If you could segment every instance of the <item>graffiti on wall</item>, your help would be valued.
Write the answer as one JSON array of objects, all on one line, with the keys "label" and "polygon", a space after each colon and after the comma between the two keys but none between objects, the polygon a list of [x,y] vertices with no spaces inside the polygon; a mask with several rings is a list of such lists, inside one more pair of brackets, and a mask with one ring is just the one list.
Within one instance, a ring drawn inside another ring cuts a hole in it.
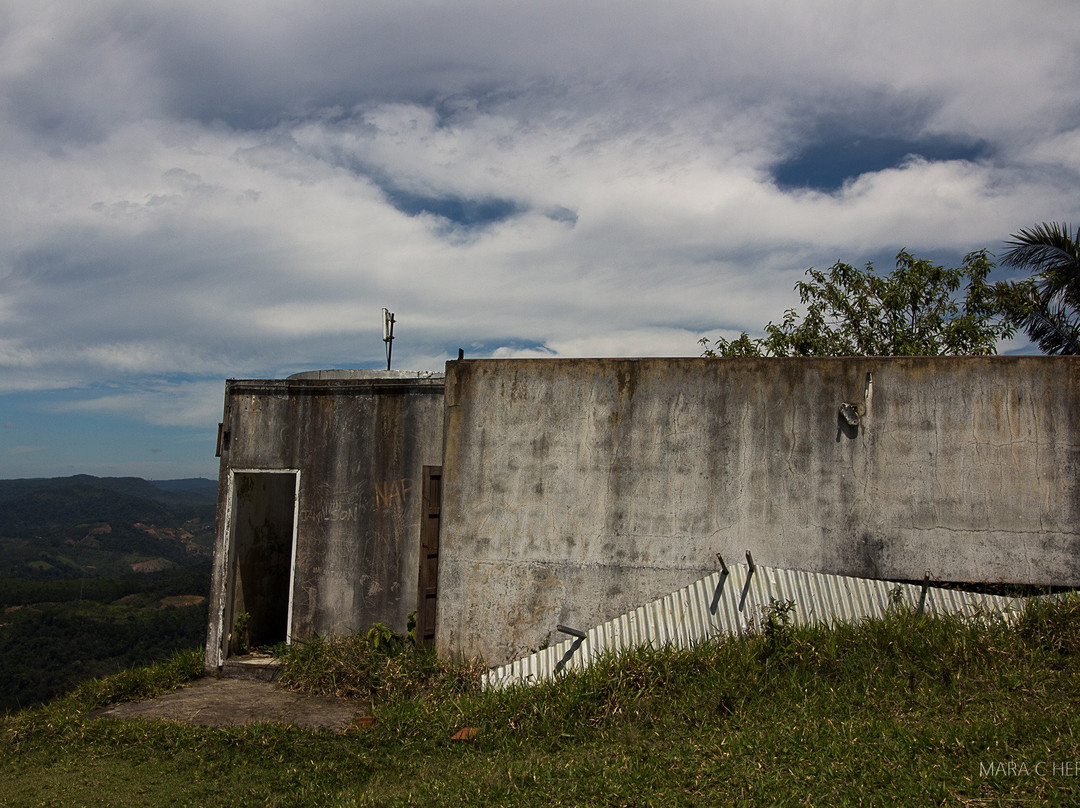
[{"label": "graffiti on wall", "polygon": [[406,498],[417,486],[413,478],[405,477],[387,481],[376,481],[374,485],[375,500],[376,508],[382,509],[396,506],[400,507],[404,505]]},{"label": "graffiti on wall", "polygon": [[336,492],[324,487],[316,487],[305,492],[301,502],[300,521],[304,523],[321,522],[357,522],[360,512],[360,498],[356,492]]}]

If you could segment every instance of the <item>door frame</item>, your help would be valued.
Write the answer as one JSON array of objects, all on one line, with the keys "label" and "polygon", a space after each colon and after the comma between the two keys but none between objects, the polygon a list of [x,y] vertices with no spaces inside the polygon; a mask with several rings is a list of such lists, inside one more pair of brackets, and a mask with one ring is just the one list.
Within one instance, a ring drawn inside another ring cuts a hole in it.
[{"label": "door frame", "polygon": [[217,665],[220,670],[226,658],[230,632],[226,630],[226,613],[232,623],[233,600],[236,571],[236,554],[234,550],[236,474],[293,474],[295,481],[293,497],[293,521],[292,525],[286,630],[286,643],[291,644],[292,638],[293,606],[298,536],[301,472],[300,468],[229,468],[228,473],[228,493],[225,506],[222,556],[223,563],[218,602],[217,626],[218,630]]}]

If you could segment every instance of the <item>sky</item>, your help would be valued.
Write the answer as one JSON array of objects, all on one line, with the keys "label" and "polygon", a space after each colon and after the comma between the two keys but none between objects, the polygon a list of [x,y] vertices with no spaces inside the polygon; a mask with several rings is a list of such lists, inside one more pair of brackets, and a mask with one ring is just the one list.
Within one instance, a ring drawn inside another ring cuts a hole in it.
[{"label": "sky", "polygon": [[[953,267],[971,250],[1001,251],[1010,234],[1041,221],[1080,221],[1080,61],[1073,0],[617,2],[389,1],[0,0],[0,478],[89,474],[160,479],[216,475],[215,442],[226,378],[278,378],[303,369],[385,367],[381,308],[395,312],[394,369],[438,370],[462,348],[469,357],[698,356],[700,338],[756,333],[799,301],[793,287],[808,267],[827,268],[839,260],[888,268],[900,249]],[[1026,350],[1022,340],[1000,346],[1003,352]]]}]

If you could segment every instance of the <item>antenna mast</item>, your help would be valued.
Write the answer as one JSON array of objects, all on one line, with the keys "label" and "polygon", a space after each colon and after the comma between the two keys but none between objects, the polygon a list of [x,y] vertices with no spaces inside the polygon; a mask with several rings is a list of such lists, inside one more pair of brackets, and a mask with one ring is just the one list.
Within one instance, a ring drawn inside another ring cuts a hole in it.
[{"label": "antenna mast", "polygon": [[383,340],[386,346],[387,371],[391,370],[392,345],[394,334],[395,315],[385,307],[382,308],[383,328]]}]

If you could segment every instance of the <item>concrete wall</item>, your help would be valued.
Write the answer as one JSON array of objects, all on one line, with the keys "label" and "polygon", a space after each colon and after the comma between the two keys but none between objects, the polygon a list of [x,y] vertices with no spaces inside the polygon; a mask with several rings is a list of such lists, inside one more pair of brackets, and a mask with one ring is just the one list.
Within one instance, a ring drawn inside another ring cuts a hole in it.
[{"label": "concrete wall", "polygon": [[437,645],[442,653],[482,657],[495,665],[545,643],[558,623],[585,629],[714,571],[717,551],[734,562],[749,548],[757,561],[773,566],[868,577],[1035,583],[1080,585],[1080,552],[1078,359],[1069,358],[980,358],[517,360],[460,361],[448,363]]},{"label": "concrete wall", "polygon": [[292,637],[352,633],[380,622],[404,633],[408,614],[417,608],[422,466],[442,464],[443,384],[441,374],[357,371],[320,371],[279,380],[231,380],[226,383],[218,512],[218,531],[207,652],[208,668],[219,663],[218,651],[234,623],[232,595],[239,591],[235,562],[230,562],[228,545],[238,510],[234,497],[236,472],[297,470],[300,485],[295,510],[295,555],[289,599]]}]

